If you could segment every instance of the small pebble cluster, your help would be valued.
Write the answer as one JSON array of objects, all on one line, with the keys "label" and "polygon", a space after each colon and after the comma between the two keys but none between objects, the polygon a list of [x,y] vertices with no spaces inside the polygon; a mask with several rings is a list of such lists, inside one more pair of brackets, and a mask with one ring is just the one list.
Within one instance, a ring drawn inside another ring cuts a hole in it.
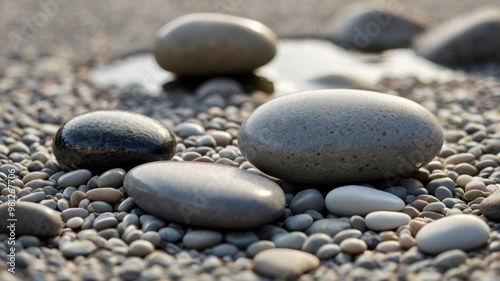
[{"label": "small pebble cluster", "polygon": [[[500,277],[500,114],[498,109],[500,81],[496,78],[469,74],[448,82],[423,82],[415,78],[382,80],[378,86],[385,94],[365,91],[331,90],[296,93],[266,102],[261,93],[246,93],[236,80],[215,78],[199,86],[194,92],[170,92],[153,95],[135,86],[124,89],[113,87],[98,88],[84,78],[83,72],[64,72],[65,66],[50,60],[35,70],[26,62],[5,66],[5,73],[0,76],[0,128],[0,258],[8,261],[10,253],[9,202],[15,201],[15,275],[8,272],[11,266],[0,262],[0,280],[284,280],[496,280]],[[237,66],[223,70],[229,73],[250,71],[270,60],[274,54],[274,34],[260,23],[227,16],[226,21],[204,14],[180,19],[163,27],[158,38],[164,46],[155,50],[159,64],[181,75],[203,75],[217,73],[204,70],[218,66],[209,61],[197,69],[190,54],[172,63],[157,53],[166,48],[175,53],[179,38],[173,35],[180,29],[192,28],[195,33],[212,22],[217,30],[226,28],[244,39],[262,41],[261,61],[231,61]],[[235,54],[227,51],[218,55],[230,58]],[[203,71],[184,73],[185,69]]]}]

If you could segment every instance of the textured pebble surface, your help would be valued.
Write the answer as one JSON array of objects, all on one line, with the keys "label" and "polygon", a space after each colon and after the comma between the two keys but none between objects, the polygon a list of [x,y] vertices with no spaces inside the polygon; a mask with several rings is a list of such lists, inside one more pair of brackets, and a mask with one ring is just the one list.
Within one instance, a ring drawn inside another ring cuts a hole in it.
[{"label": "textured pebble surface", "polygon": [[[285,67],[272,74],[259,69],[249,78],[225,74],[220,76],[173,79],[174,75],[164,81],[163,70],[142,69],[144,74],[124,75],[121,71],[130,54],[152,49],[156,29],[193,9],[229,13],[260,20],[283,37],[317,34],[332,40],[335,22],[351,18],[339,9],[342,1],[305,1],[295,5],[281,0],[266,2],[256,0],[256,10],[239,1],[182,1],[169,3],[120,1],[103,4],[90,1],[3,1],[2,10],[15,12],[0,18],[6,48],[0,48],[0,271],[0,280],[303,280],[391,280],[412,281],[435,280],[500,280],[500,199],[500,159],[499,66],[492,63],[498,56],[495,38],[483,36],[496,28],[496,9],[478,13],[470,8],[485,1],[396,1],[379,11],[357,15],[352,35],[354,40],[369,39],[374,49],[394,46],[385,35],[397,32],[413,36],[403,25],[382,27],[384,17],[391,16],[395,23],[404,18],[424,27],[412,50],[392,50],[382,53],[363,54],[353,51],[340,53],[363,65],[355,74],[365,81],[365,69],[390,66],[399,75],[400,69],[390,63],[392,56],[406,51],[435,71],[435,67],[419,55],[423,44],[439,43],[436,61],[453,60],[462,70],[451,70],[428,78],[387,74],[368,84],[388,100],[409,99],[397,107],[352,97],[348,102],[350,110],[329,110],[324,116],[306,105],[315,99],[314,91],[301,105],[276,106],[268,127],[257,133],[274,137],[264,145],[283,144],[287,132],[294,133],[302,144],[317,143],[330,124],[325,116],[347,116],[348,122],[333,131],[338,142],[341,131],[344,142],[283,160],[262,150],[257,153],[270,162],[298,167],[299,173],[278,174],[259,170],[259,164],[251,160],[240,136],[259,109],[294,96],[276,97],[294,91],[280,89],[296,82],[279,76],[285,71],[315,73],[314,64],[300,69]],[[67,154],[56,154],[57,133],[65,124],[97,112],[124,112],[126,118],[91,118],[92,131],[84,126],[73,128],[82,141],[108,145],[104,149],[112,158],[94,157],[92,166],[69,166]],[[388,159],[398,154],[400,142],[416,148],[430,138],[410,135],[426,127],[443,133],[439,148],[401,155],[408,156],[394,173],[366,178],[366,165],[361,172],[359,164],[381,165],[369,156],[374,153]],[[337,151],[345,145],[361,144],[357,134],[368,132],[369,147],[342,162],[335,160],[305,169],[328,149]],[[161,135],[169,136],[168,152],[160,149],[161,162],[150,154],[133,165],[149,162],[136,168],[122,166],[124,157],[133,158],[133,149],[154,141]],[[155,91],[136,85],[99,85],[91,78],[98,68],[111,66],[114,74],[128,80],[141,79],[156,87]],[[251,30],[243,36],[267,40],[269,60],[274,54],[272,47],[277,43],[277,61],[294,61],[265,30]],[[309,75],[308,81],[323,81],[325,86],[340,89],[334,77],[351,77],[345,64],[346,73]],[[325,179],[339,179],[327,167],[334,164],[350,173],[350,180],[318,184]],[[440,24],[459,10],[465,13],[453,29]],[[460,27],[470,24],[469,15],[489,24],[473,27],[471,34]],[[200,46],[203,37],[190,34],[183,46]],[[278,113],[297,108],[309,114],[278,117]],[[416,111],[423,110],[411,120],[421,122],[416,126],[404,118],[392,118]],[[411,8],[429,4],[442,9],[427,8],[424,12],[430,21]],[[229,55],[198,51],[195,59]],[[329,46],[320,59],[337,51],[331,42],[319,41]],[[111,151],[110,143],[125,143],[126,150]],[[365,118],[369,125],[355,125],[354,119]],[[450,51],[450,42],[458,42],[461,48]],[[483,60],[487,53],[489,64],[475,64],[475,60]],[[184,56],[182,64],[191,64],[194,57]],[[194,63],[189,69],[194,75],[201,64]],[[277,90],[261,91],[261,82]],[[110,141],[105,137],[120,132],[121,136]],[[250,71],[263,61],[243,67]],[[232,65],[242,63],[235,59],[223,62]],[[303,46],[296,40],[289,40],[289,45]],[[145,127],[130,124],[139,119]],[[372,36],[379,26],[381,36]],[[238,24],[236,30],[243,30],[245,25]],[[440,30],[452,30],[443,36]],[[473,65],[461,65],[473,59]],[[314,61],[313,53],[305,59]],[[307,120],[307,130],[300,127]]]},{"label": "textured pebble surface", "polygon": [[419,105],[406,99],[376,92],[353,90],[318,90],[314,91],[296,93],[272,100],[257,109],[242,126],[238,138],[240,149],[248,161],[267,174],[292,182],[315,184],[328,184],[340,182],[371,180],[400,175],[408,175],[437,155],[443,143],[443,136],[439,123],[431,113]]}]

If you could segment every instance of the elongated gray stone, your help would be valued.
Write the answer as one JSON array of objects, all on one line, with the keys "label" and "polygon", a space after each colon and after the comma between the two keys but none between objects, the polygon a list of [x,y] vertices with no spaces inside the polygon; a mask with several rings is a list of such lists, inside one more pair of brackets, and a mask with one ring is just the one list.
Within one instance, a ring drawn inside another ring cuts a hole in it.
[{"label": "elongated gray stone", "polygon": [[391,181],[399,175],[408,175],[431,160],[439,152],[443,142],[443,134],[439,123],[433,114],[421,106],[409,100],[399,97],[375,92],[343,89],[344,90],[324,90],[308,91],[292,94],[274,99],[259,107],[241,126],[238,141],[242,154],[256,167],[263,172],[286,181],[304,184],[327,184],[380,179],[384,178]]},{"label": "elongated gray stone", "polygon": [[376,211],[392,211],[396,212],[402,210],[406,203],[398,197],[390,193],[368,187],[353,185],[349,185],[336,188],[328,193],[325,199],[325,203],[326,207],[332,214],[344,216],[360,215],[363,216]]},{"label": "elongated gray stone", "polygon": [[291,278],[298,278],[303,274],[318,267],[320,263],[319,259],[314,255],[301,251],[290,249],[270,249],[258,253],[254,258],[255,266],[254,270],[258,273],[266,276],[272,278],[284,279]]},{"label": "elongated gray stone", "polygon": [[285,198],[282,189],[274,182],[262,176],[236,168],[214,164],[190,162],[170,162],[166,161],[149,163],[136,167],[127,174],[124,181],[124,187],[128,194],[133,197],[137,205],[146,211],[165,220],[189,225],[220,228],[249,228],[259,226],[271,222],[280,217],[283,212],[285,204]]}]

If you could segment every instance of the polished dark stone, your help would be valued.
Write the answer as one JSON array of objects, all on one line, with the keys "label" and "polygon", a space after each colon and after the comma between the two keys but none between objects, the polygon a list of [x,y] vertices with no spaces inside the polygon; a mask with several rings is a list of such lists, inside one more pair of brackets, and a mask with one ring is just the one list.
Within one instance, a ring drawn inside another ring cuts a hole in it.
[{"label": "polished dark stone", "polygon": [[58,131],[53,143],[54,153],[60,165],[67,169],[88,169],[95,173],[101,173],[112,168],[122,168],[128,170],[136,166],[147,162],[171,159],[174,155],[177,142],[173,133],[157,121],[146,116],[134,113],[122,111],[96,111],[77,116],[65,123]]}]

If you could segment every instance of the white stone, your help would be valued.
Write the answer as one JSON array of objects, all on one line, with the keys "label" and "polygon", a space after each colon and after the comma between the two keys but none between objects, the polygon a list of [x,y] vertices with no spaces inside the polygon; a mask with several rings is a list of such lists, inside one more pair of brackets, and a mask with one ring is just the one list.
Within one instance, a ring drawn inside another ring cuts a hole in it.
[{"label": "white stone", "polygon": [[369,214],[365,217],[365,223],[368,228],[375,231],[383,231],[396,229],[401,226],[410,223],[411,217],[404,213],[384,211],[377,211]]},{"label": "white stone", "polygon": [[479,218],[472,215],[465,215],[461,214],[443,218],[425,225],[416,235],[416,242],[419,250],[428,254],[439,254],[446,251],[456,249],[467,251],[477,248],[483,245],[488,241],[490,230],[489,226]]},{"label": "white stone", "polygon": [[359,215],[363,216],[376,211],[391,211],[398,212],[404,208],[405,204],[402,200],[393,194],[372,188],[354,185],[349,185],[340,187],[334,189],[327,194],[325,201],[326,208],[333,214],[343,216]]}]

